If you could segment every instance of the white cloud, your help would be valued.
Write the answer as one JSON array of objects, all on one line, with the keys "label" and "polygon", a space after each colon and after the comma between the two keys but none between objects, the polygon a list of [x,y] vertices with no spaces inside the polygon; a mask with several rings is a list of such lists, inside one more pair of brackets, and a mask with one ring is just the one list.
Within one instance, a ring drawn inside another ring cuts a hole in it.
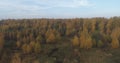
[{"label": "white cloud", "polygon": [[41,2],[45,4],[43,5],[47,5],[52,8],[53,7],[64,7],[75,8],[83,6],[91,6],[92,4],[87,0],[40,0],[42,1],[38,0],[35,0],[35,1],[40,3]]},{"label": "white cloud", "polygon": [[47,9],[49,12],[49,9],[60,8],[77,8],[84,7],[88,7],[92,5],[89,1],[90,0],[4,0],[0,1],[0,17],[18,17],[16,16],[21,17],[29,16],[27,17],[32,16],[36,16],[34,17],[39,16],[45,16],[49,15],[47,13]]},{"label": "white cloud", "polygon": [[84,6],[91,6],[91,2],[90,4],[88,0],[4,0],[0,2],[0,8],[12,9],[19,10],[28,10],[32,11],[35,10],[33,11],[38,10],[45,9],[57,7],[65,7],[72,8],[76,8]]}]

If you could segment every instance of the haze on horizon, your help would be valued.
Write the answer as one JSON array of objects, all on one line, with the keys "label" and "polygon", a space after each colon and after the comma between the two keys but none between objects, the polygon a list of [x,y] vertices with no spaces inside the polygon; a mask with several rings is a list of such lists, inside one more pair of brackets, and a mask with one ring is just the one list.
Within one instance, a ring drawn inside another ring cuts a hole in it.
[{"label": "haze on horizon", "polygon": [[11,19],[22,18],[77,18],[86,17],[84,18],[89,17],[105,17],[120,16],[120,7],[119,9],[120,3],[119,5],[120,1],[120,0],[1,0],[0,3],[0,19],[6,19],[13,18]]}]

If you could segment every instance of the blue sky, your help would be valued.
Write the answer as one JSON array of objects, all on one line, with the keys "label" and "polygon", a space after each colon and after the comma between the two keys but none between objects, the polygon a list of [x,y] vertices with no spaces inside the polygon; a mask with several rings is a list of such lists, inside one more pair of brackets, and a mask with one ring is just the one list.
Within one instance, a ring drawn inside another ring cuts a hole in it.
[{"label": "blue sky", "polygon": [[0,3],[0,19],[17,18],[77,18],[86,17],[84,18],[89,17],[105,17],[120,16],[120,0],[1,0]]}]

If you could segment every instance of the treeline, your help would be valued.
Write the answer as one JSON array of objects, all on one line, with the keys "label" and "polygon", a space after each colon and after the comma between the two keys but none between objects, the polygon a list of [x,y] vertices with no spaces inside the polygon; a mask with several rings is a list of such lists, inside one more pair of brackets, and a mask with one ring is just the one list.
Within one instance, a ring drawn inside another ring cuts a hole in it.
[{"label": "treeline", "polygon": [[[8,63],[2,58],[9,58],[4,56],[4,53],[6,56],[7,52],[11,52],[10,55],[14,55],[12,56],[10,56],[10,63],[22,63],[20,57],[19,59],[20,54],[32,54],[32,53],[36,54],[40,54],[43,49],[42,50],[43,45],[49,44],[53,44],[55,45],[59,43],[59,41],[66,39],[66,38],[70,40],[69,43],[70,44],[71,44],[73,48],[85,49],[96,48],[107,48],[111,49],[120,47],[119,46],[120,40],[120,17],[114,17],[110,18],[85,18],[67,19],[22,19],[14,20],[16,19],[1,20],[0,23],[0,61],[6,63],[4,62]],[[14,54],[11,53],[13,52]],[[17,54],[16,52],[17,50]],[[37,63],[37,61],[35,62]]]}]

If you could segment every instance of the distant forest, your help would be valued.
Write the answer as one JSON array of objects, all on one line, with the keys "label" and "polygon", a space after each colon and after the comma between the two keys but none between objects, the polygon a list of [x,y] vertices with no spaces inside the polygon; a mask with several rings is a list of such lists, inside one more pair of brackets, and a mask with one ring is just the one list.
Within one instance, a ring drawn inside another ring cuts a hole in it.
[{"label": "distant forest", "polygon": [[[86,59],[87,61],[88,56],[87,58],[84,56],[85,52],[82,56],[83,51],[87,51],[94,50],[110,51],[112,50],[119,49],[120,43],[120,17],[104,18],[105,17],[101,18],[83,18],[65,19],[12,19],[0,20],[0,63],[93,63],[90,61],[88,62],[84,60]],[[105,54],[102,51],[100,54],[102,53]],[[109,56],[111,55],[113,54],[109,54]],[[90,57],[89,61],[91,59]]]}]

